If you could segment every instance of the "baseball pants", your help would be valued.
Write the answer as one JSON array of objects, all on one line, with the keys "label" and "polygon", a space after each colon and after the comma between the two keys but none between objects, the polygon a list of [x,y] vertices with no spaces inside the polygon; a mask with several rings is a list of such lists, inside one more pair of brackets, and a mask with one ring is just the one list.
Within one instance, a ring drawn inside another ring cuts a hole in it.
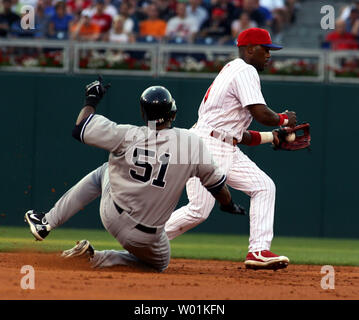
[{"label": "baseball pants", "polygon": [[128,213],[124,212],[121,215],[116,209],[110,193],[110,186],[107,162],[100,167],[90,173],[81,180],[61,197],[50,211],[45,216],[52,229],[61,225],[71,218],[75,214],[99,196],[101,196],[100,207],[100,214],[102,222],[106,230],[114,237],[118,240],[125,250],[107,250],[99,251],[95,250],[95,254],[91,262],[94,267],[106,267],[118,265],[124,265],[146,267],[152,267],[159,271],[166,269],[170,260],[170,247],[168,238],[164,230],[164,226],[158,228],[156,234],[149,234],[135,228],[138,223]]},{"label": "baseball pants", "polygon": [[[237,147],[210,136],[210,134],[213,128],[202,126],[203,127],[190,129],[202,138],[218,166],[226,173],[227,177],[226,183],[233,188],[245,192],[250,198],[250,207],[249,211],[250,225],[249,252],[253,252],[270,249],[273,233],[274,212],[275,200],[275,185],[270,177],[266,174]],[[206,220],[214,206],[215,202],[214,198],[202,185],[199,179],[195,177],[188,180],[186,187],[189,203],[173,212],[170,218],[165,225],[165,230],[170,240],[193,228],[205,220]]]}]

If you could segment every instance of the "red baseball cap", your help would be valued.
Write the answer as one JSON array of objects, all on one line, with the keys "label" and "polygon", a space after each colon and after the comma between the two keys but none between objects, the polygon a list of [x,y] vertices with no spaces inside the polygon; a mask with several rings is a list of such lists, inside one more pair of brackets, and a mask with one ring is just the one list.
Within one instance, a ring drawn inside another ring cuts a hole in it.
[{"label": "red baseball cap", "polygon": [[261,45],[265,47],[269,48],[272,50],[279,50],[283,48],[282,46],[277,45],[273,44],[269,33],[267,30],[259,28],[250,28],[243,31],[238,35],[237,42],[237,47],[249,45]]},{"label": "red baseball cap", "polygon": [[212,15],[215,16],[221,17],[224,16],[225,12],[223,9],[219,8],[214,8],[212,11]]}]

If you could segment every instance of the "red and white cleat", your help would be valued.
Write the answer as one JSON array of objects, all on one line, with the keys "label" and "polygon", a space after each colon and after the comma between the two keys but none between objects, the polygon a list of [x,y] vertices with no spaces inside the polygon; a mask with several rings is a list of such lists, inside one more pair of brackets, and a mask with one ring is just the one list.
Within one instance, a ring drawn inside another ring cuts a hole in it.
[{"label": "red and white cleat", "polygon": [[263,250],[263,251],[254,252],[250,252],[247,254],[245,262],[244,262],[247,269],[266,269],[275,270],[285,268],[289,265],[289,261],[288,257],[284,256],[279,256],[267,250]]}]

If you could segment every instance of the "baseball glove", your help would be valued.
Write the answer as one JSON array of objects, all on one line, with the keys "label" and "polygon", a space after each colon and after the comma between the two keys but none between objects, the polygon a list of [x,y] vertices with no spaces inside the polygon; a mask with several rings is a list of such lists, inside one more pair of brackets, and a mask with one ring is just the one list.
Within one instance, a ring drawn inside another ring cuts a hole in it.
[{"label": "baseball glove", "polygon": [[273,130],[274,139],[273,146],[274,150],[279,150],[294,151],[309,148],[311,142],[310,127],[310,123],[305,123],[292,127],[283,127]]}]

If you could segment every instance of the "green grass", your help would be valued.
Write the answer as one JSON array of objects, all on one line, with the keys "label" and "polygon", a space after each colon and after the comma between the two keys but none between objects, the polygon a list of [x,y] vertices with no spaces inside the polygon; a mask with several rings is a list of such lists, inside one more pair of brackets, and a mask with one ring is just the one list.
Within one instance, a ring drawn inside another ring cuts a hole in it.
[{"label": "green grass", "polygon": [[[287,255],[293,264],[344,265],[348,265],[359,266],[359,239],[342,239],[308,238],[276,237],[272,244],[272,251],[283,255]],[[120,249],[121,247],[117,241],[109,234],[104,230],[68,229],[59,229],[52,231],[46,240],[42,242],[35,242],[33,237],[29,232],[28,228],[12,227],[0,227],[0,251],[6,252],[10,251],[31,250],[50,252],[61,251],[69,248],[73,246],[76,240],[87,239],[99,250],[108,249]],[[172,257],[183,258],[210,259],[239,261],[243,261],[247,252],[248,240],[248,236],[208,234],[198,233],[187,233],[171,241]]]}]

